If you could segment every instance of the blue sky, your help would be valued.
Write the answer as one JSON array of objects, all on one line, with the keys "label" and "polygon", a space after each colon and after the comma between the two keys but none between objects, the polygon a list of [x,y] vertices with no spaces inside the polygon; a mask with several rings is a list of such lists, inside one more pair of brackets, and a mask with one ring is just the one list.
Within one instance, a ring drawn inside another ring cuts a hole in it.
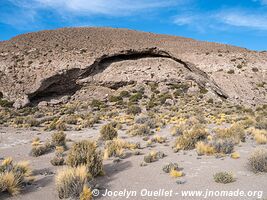
[{"label": "blue sky", "polygon": [[127,28],[137,30],[188,37],[200,40],[210,41],[235,45],[244,47],[255,50],[267,50],[267,0],[160,0],[62,0],[0,0],[0,40],[5,40],[22,33],[48,29],[53,29],[63,27],[90,26],[98,26]]}]

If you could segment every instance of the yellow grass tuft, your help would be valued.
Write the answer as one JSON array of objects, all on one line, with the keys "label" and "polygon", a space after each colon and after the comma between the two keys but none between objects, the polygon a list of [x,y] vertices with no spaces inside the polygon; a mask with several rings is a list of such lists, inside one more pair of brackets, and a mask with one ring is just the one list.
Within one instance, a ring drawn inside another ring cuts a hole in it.
[{"label": "yellow grass tuft", "polygon": [[84,185],[82,193],[80,195],[80,200],[92,200],[93,199],[92,196],[92,192],[90,188],[86,185]]},{"label": "yellow grass tuft", "polygon": [[240,158],[240,154],[237,152],[235,152],[231,154],[231,158],[235,159],[239,159]]},{"label": "yellow grass tuft", "polygon": [[176,169],[171,169],[170,174],[171,177],[176,178],[181,177],[185,174],[183,172],[175,170]]},{"label": "yellow grass tuft", "polygon": [[196,146],[196,150],[199,156],[200,155],[211,155],[215,153],[215,151],[214,147],[213,147],[208,144],[206,144],[202,141],[201,141],[197,143]]},{"label": "yellow grass tuft", "polygon": [[255,140],[257,144],[266,144],[267,142],[267,131],[265,130],[254,129],[253,131],[252,129],[252,135],[254,136],[254,140]]}]

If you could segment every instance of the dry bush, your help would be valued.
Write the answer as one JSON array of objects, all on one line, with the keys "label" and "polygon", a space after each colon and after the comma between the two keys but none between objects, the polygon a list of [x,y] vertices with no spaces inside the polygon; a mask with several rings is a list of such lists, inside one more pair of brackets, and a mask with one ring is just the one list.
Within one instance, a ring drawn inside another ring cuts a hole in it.
[{"label": "dry bush", "polygon": [[87,171],[94,177],[102,173],[103,171],[103,160],[102,158],[103,156],[101,151],[97,149],[97,147],[96,142],[89,140],[82,140],[84,141],[77,142],[72,146],[68,154],[66,162],[67,164],[68,165],[72,167],[76,167],[80,165],[84,165],[87,167]]},{"label": "dry bush", "polygon": [[50,161],[52,165],[57,166],[63,165],[65,160],[64,159],[63,155],[64,151],[64,147],[60,146],[57,146],[55,152],[55,156],[50,160],[52,161]]},{"label": "dry bush", "polygon": [[92,200],[93,199],[93,195],[91,189],[86,185],[84,185],[82,193],[80,195],[79,200]]},{"label": "dry bush", "polygon": [[35,138],[32,143],[31,155],[37,157],[45,154],[51,151],[53,147],[53,146],[50,141],[46,141],[45,143],[42,143],[39,138]]},{"label": "dry bush", "polygon": [[216,140],[212,141],[212,145],[217,153],[229,154],[233,152],[234,148],[234,143],[232,139],[214,139]]},{"label": "dry bush", "polygon": [[12,195],[15,195],[19,194],[23,187],[33,181],[34,179],[32,176],[32,172],[29,166],[29,163],[25,161],[14,163],[13,162],[12,158],[5,158],[7,159],[3,160],[0,166],[0,193],[3,192],[7,192]]},{"label": "dry bush", "polygon": [[250,168],[254,173],[263,172],[267,172],[267,150],[265,149],[256,149],[250,156],[248,160],[248,165]]},{"label": "dry bush", "polygon": [[127,134],[134,136],[143,136],[150,135],[151,133],[149,126],[145,124],[141,124],[141,125],[136,124],[136,125],[131,126],[129,130],[128,129]]},{"label": "dry bush", "polygon": [[178,136],[182,135],[184,131],[185,131],[187,127],[184,123],[179,123],[181,124],[176,125],[171,128],[171,132],[172,136]]},{"label": "dry bush", "polygon": [[173,169],[179,171],[181,170],[178,165],[177,163],[171,163],[173,162],[169,163],[163,166],[162,169],[165,173],[171,173],[169,172]]},{"label": "dry bush", "polygon": [[214,173],[213,179],[214,177],[214,181],[218,183],[222,183],[225,184],[230,183],[235,181],[235,178],[234,178],[232,173],[228,172],[219,172],[215,174]]},{"label": "dry bush", "polygon": [[253,129],[251,132],[252,136],[253,134],[254,140],[255,140],[257,144],[266,144],[267,142],[267,131],[262,129],[263,130],[259,129]]},{"label": "dry bush", "polygon": [[151,129],[154,129],[156,126],[156,120],[148,116],[140,116],[142,117],[138,117],[135,121],[135,123],[140,124],[144,124],[148,125]]},{"label": "dry bush", "polygon": [[155,143],[161,143],[159,144],[164,143],[167,141],[167,138],[162,136],[156,135],[154,136],[152,136],[154,137],[150,140]]},{"label": "dry bush", "polygon": [[64,132],[60,131],[61,132],[56,132],[52,134],[52,145],[57,146],[67,147],[66,146],[66,134]]},{"label": "dry bush", "polygon": [[217,129],[215,130],[217,139],[218,138],[225,139],[232,139],[237,145],[240,141],[244,142],[245,140],[245,132],[244,128],[241,124],[237,123],[234,123],[230,128],[222,129]]},{"label": "dry bush", "polygon": [[262,129],[267,130],[267,119],[265,115],[265,117],[263,116],[258,116],[256,119],[256,121],[255,128],[260,129]]},{"label": "dry bush", "polygon": [[199,125],[197,125],[192,128],[192,129],[188,131],[184,131],[183,135],[179,136],[175,141],[174,148],[176,151],[181,150],[189,150],[194,149],[197,142],[200,141],[204,140],[207,138],[208,134],[204,127]]},{"label": "dry bush", "polygon": [[215,153],[215,151],[214,147],[209,144],[204,143],[203,141],[198,141],[200,142],[197,142],[196,146],[196,150],[199,156],[200,155],[211,155]]},{"label": "dry bush", "polygon": [[86,166],[77,166],[79,167],[72,168],[70,167],[62,169],[59,171],[55,178],[56,183],[56,187],[58,194],[59,198],[61,199],[65,198],[76,199],[83,193],[83,189],[89,178],[90,179],[91,179],[90,175],[88,175],[87,171]]},{"label": "dry bush", "polygon": [[153,151],[149,152],[146,156],[145,154],[144,159],[145,163],[149,163],[157,161],[160,159],[164,158],[166,155],[161,151]]},{"label": "dry bush", "polygon": [[46,126],[44,130],[49,131],[55,130],[62,131],[66,131],[67,129],[67,127],[64,121],[58,119],[54,119],[48,126]]},{"label": "dry bush", "polygon": [[139,146],[139,145],[134,143],[130,143],[124,140],[117,138],[112,139],[114,140],[106,141],[105,145],[104,156],[105,160],[106,159],[113,156],[116,157],[124,158],[125,156],[125,150],[128,149],[132,150],[138,148]]},{"label": "dry bush", "polygon": [[103,141],[111,140],[117,137],[118,135],[117,131],[114,127],[114,124],[110,123],[108,124],[107,124],[103,126],[102,127],[100,131],[101,137],[101,139],[105,140]]}]

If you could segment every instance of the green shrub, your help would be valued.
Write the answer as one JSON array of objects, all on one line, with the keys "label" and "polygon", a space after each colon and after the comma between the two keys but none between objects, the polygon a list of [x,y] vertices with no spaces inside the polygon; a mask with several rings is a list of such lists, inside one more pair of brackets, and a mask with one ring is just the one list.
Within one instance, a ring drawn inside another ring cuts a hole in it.
[{"label": "green shrub", "polygon": [[109,101],[112,102],[116,102],[121,101],[124,99],[120,96],[109,96]]},{"label": "green shrub", "polygon": [[127,110],[127,114],[137,115],[137,114],[141,113],[141,108],[139,106],[135,105],[130,105]]},{"label": "green shrub", "polygon": [[89,173],[94,177],[102,173],[103,171],[103,156],[101,151],[97,149],[97,145],[94,141],[86,140],[82,140],[84,141],[77,142],[72,146],[68,154],[66,162],[67,164],[68,165],[72,167],[76,167],[80,165],[85,165],[87,168],[88,173]]},{"label": "green shrub", "polygon": [[121,91],[119,96],[123,98],[131,96],[130,95],[130,93],[129,92],[124,90],[125,91]]},{"label": "green shrub", "polygon": [[9,102],[8,100],[2,99],[0,97],[0,106],[2,107],[6,107],[11,108],[12,107],[14,102]]},{"label": "green shrub", "polygon": [[256,149],[250,156],[248,160],[248,165],[250,168],[254,173],[263,172],[267,172],[267,150],[265,149]]},{"label": "green shrub", "polygon": [[91,103],[91,107],[95,109],[99,110],[106,107],[106,105],[104,104],[105,103],[99,100],[93,99]]},{"label": "green shrub", "polygon": [[136,92],[138,93],[133,94],[129,97],[129,101],[132,102],[137,102],[142,99],[143,95],[141,92]]},{"label": "green shrub", "polygon": [[215,174],[214,173],[213,179],[214,177],[215,182],[220,183],[221,183],[225,184],[230,183],[235,181],[235,178],[234,178],[232,173],[226,172],[219,172]]},{"label": "green shrub", "polygon": [[112,123],[108,123],[110,124],[107,124],[103,126],[102,127],[100,131],[101,137],[101,139],[105,140],[104,141],[108,140],[112,140],[112,139],[117,137],[118,135],[117,131],[114,127],[114,124]]}]

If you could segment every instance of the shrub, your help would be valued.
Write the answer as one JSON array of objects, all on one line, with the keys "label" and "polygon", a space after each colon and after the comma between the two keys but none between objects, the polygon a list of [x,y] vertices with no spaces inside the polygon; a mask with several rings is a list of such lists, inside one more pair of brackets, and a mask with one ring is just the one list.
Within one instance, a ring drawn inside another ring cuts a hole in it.
[{"label": "shrub", "polygon": [[154,128],[156,127],[156,123],[155,119],[151,118],[148,116],[143,116],[139,117],[134,121],[138,124],[145,124],[149,126],[149,127],[153,129]]},{"label": "shrub", "polygon": [[171,132],[172,136],[179,136],[183,134],[183,133],[186,129],[186,125],[181,123],[177,125],[176,125],[171,128]]},{"label": "shrub", "polygon": [[124,99],[120,96],[109,96],[109,101],[112,102],[117,102],[122,100]]},{"label": "shrub", "polygon": [[221,183],[225,184],[230,183],[235,181],[235,178],[234,178],[232,173],[226,172],[219,172],[215,174],[214,173],[213,179],[214,177],[215,182],[220,183]]},{"label": "shrub", "polygon": [[179,136],[175,141],[175,147],[174,145],[175,150],[189,150],[194,149],[197,142],[203,140],[205,140],[208,135],[204,127],[196,125],[191,130],[187,131],[184,132],[183,135]]},{"label": "shrub", "polygon": [[267,120],[265,116],[265,118],[263,117],[257,117],[256,120],[255,128],[259,129],[263,129],[267,130]]},{"label": "shrub", "polygon": [[106,159],[113,156],[116,157],[124,158],[125,156],[124,152],[126,148],[132,150],[138,148],[138,144],[130,143],[124,140],[116,138],[117,139],[110,140],[112,141],[108,141],[105,143],[104,158]]},{"label": "shrub", "polygon": [[140,111],[142,111],[140,107],[136,105],[130,105],[128,108],[126,113],[129,114],[136,115],[140,113],[142,112]]},{"label": "shrub", "polygon": [[177,163],[171,163],[173,162],[169,163],[163,166],[162,170],[166,173],[171,173],[169,172],[173,169],[179,171],[180,171],[180,169]]},{"label": "shrub", "polygon": [[104,141],[108,140],[112,140],[112,139],[117,137],[118,135],[117,130],[114,128],[112,123],[108,123],[110,124],[107,124],[103,126],[102,127],[100,131],[101,137],[101,139],[105,140]]},{"label": "shrub", "polygon": [[119,96],[123,98],[125,97],[129,97],[130,96],[129,92],[124,90],[125,91],[121,91]]},{"label": "shrub", "polygon": [[63,165],[64,163],[64,159],[63,155],[64,149],[62,146],[57,146],[56,149],[54,159],[53,157],[51,161],[50,161],[52,165],[57,166]]},{"label": "shrub", "polygon": [[13,102],[10,102],[7,100],[0,98],[0,106],[2,107],[6,107],[11,108],[13,106]]},{"label": "shrub", "polygon": [[152,142],[157,143],[165,143],[167,139],[167,138],[162,136],[156,135],[152,137],[154,138],[151,139]]},{"label": "shrub", "polygon": [[140,125],[134,125],[131,127],[130,128],[127,132],[127,134],[129,134],[133,136],[145,136],[150,134],[151,133],[150,131],[150,127],[149,129],[148,125],[144,124]]},{"label": "shrub", "polygon": [[204,141],[200,141],[198,142],[197,142],[196,146],[196,150],[199,156],[200,155],[211,155],[215,153],[215,151],[214,147],[210,145],[203,142]]},{"label": "shrub", "polygon": [[93,99],[91,103],[91,107],[95,109],[100,110],[101,108],[105,108],[106,106],[104,103],[99,100]]},{"label": "shrub", "polygon": [[248,160],[248,165],[250,168],[254,173],[263,172],[267,172],[267,150],[265,149],[256,149],[250,156]]},{"label": "shrub", "polygon": [[98,175],[103,172],[103,166],[102,153],[101,151],[97,149],[97,145],[94,141],[86,140],[82,140],[84,141],[77,142],[72,146],[67,157],[66,164],[72,167],[76,167],[80,165],[84,165],[87,167],[87,171],[94,177]]},{"label": "shrub", "polygon": [[257,144],[266,144],[267,142],[267,131],[265,130],[254,129],[252,132],[252,136],[253,135],[255,140]]},{"label": "shrub", "polygon": [[62,132],[56,132],[52,134],[52,144],[55,146],[59,146],[66,147],[66,135],[65,133],[61,131]]},{"label": "shrub", "polygon": [[129,97],[129,101],[132,102],[137,102],[142,99],[143,94],[140,92],[138,92],[134,94]]},{"label": "shrub", "polygon": [[228,154],[232,153],[234,149],[234,142],[230,139],[216,139],[216,140],[212,142],[212,145],[217,153],[221,153]]},{"label": "shrub", "polygon": [[23,186],[33,181],[32,172],[29,166],[29,163],[25,161],[14,163],[12,158],[5,158],[7,159],[3,160],[0,166],[0,193],[3,192],[7,192],[12,195],[16,195],[19,194]]},{"label": "shrub", "polygon": [[163,152],[159,151],[150,151],[152,152],[148,152],[150,153],[144,156],[144,161],[147,163],[149,163],[157,161],[160,159],[164,158],[166,156]]},{"label": "shrub", "polygon": [[226,72],[229,74],[234,74],[236,72],[232,69]]},{"label": "shrub", "polygon": [[245,132],[244,128],[241,124],[235,123],[229,128],[223,129],[219,129],[215,130],[216,134],[216,137],[223,139],[232,139],[236,144],[240,142],[240,141],[244,142],[245,140]]},{"label": "shrub", "polygon": [[45,126],[45,130],[50,131],[54,130],[63,131],[67,130],[67,128],[65,122],[62,122],[64,121],[58,119],[54,119],[46,128]]},{"label": "shrub", "polygon": [[91,177],[88,175],[87,171],[86,166],[79,166],[76,168],[67,168],[61,169],[58,173],[55,178],[56,184],[56,188],[60,199],[67,198],[72,198],[76,199],[77,198],[82,194],[84,186]]},{"label": "shrub", "polygon": [[78,116],[74,115],[70,115],[65,117],[64,118],[64,122],[66,122],[68,124],[76,125],[78,122]]},{"label": "shrub", "polygon": [[52,147],[52,144],[48,141],[47,140],[44,144],[39,140],[41,139],[37,138],[33,140],[32,144],[31,155],[37,157],[45,154],[51,151]]}]

